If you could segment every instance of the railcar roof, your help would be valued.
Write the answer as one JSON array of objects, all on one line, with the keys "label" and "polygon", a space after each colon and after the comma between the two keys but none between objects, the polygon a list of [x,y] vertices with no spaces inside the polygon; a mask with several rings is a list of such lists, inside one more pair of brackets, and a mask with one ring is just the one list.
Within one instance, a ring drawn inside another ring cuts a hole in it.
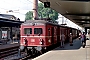
[{"label": "railcar roof", "polygon": [[[54,22],[50,20],[28,20],[23,23],[21,24],[24,25],[32,25],[34,23],[39,23],[36,25],[42,25],[47,24],[51,24],[63,27],[70,28],[71,28],[73,27],[64,26]],[[74,29],[75,29],[77,28],[73,28]]]},{"label": "railcar roof", "polygon": [[58,23],[56,23],[50,20],[28,20],[23,23],[21,24],[23,25],[27,24],[28,25],[31,23],[38,23],[47,24],[51,24],[58,25]]}]

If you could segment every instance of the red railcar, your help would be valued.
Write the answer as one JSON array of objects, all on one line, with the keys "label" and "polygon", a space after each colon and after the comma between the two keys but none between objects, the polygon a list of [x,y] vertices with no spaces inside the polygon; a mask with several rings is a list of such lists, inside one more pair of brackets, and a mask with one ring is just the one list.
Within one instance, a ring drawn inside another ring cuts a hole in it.
[{"label": "red railcar", "polygon": [[65,41],[66,39],[67,43],[69,39],[69,35],[71,32],[75,35],[72,37],[77,37],[78,33],[79,32],[75,32],[79,30],[72,28],[64,26],[59,25],[56,23],[51,21],[51,23],[49,19],[49,21],[45,20],[31,20],[29,21],[24,22],[21,26],[21,33],[20,31],[21,35],[21,38],[20,43],[21,47],[26,47],[30,49],[34,48],[34,49],[39,51],[43,49],[43,48],[47,49],[46,48],[56,44],[60,42],[62,32],[63,33],[64,33],[66,37]]}]

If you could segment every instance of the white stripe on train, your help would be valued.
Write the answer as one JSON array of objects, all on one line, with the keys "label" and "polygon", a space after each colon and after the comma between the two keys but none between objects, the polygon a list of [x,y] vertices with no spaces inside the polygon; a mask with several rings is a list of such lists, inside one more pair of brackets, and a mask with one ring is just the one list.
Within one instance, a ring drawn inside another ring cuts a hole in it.
[{"label": "white stripe on train", "polygon": [[[53,37],[51,36],[20,36],[23,37]],[[54,37],[55,37],[55,36],[54,35]]]}]

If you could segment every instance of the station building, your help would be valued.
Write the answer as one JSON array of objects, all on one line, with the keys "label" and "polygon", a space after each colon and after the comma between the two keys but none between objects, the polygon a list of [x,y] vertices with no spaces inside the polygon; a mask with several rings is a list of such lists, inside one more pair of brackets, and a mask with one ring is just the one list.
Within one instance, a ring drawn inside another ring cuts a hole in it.
[{"label": "station building", "polygon": [[0,41],[4,41],[3,42],[7,41],[11,39],[11,40],[15,39],[19,39],[20,37],[20,27],[21,23],[22,23],[24,22],[20,21],[20,19],[15,17],[14,15],[2,14],[0,14]]}]

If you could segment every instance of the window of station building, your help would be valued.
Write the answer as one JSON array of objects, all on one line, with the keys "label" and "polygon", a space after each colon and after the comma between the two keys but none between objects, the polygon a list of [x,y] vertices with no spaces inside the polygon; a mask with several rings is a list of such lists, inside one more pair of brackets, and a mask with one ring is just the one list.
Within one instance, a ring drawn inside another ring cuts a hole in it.
[{"label": "window of station building", "polygon": [[24,34],[32,34],[32,28],[24,28]]},{"label": "window of station building", "polygon": [[34,28],[34,34],[42,34],[43,33],[42,28]]}]

